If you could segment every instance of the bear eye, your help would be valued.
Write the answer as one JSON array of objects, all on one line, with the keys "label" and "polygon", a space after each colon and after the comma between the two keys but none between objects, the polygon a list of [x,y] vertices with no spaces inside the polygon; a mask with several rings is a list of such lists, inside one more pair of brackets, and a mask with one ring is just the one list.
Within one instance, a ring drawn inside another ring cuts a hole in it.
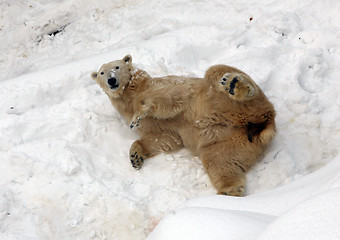
[{"label": "bear eye", "polygon": [[99,73],[102,75],[104,75],[104,72]]},{"label": "bear eye", "polygon": [[119,69],[119,66],[116,66],[115,69]]}]

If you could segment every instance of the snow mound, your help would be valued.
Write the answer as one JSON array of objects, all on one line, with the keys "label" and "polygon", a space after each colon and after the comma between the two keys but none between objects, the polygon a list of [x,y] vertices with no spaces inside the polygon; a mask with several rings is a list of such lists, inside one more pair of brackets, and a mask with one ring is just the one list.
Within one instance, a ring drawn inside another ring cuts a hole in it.
[{"label": "snow mound", "polygon": [[164,240],[199,239],[230,239],[234,240],[253,239],[265,240],[270,239],[307,239],[339,239],[340,235],[340,209],[338,205],[340,198],[340,157],[338,157],[329,164],[316,172],[288,185],[259,194],[255,194],[242,198],[217,196],[213,196],[194,199],[187,202],[180,208],[168,214],[158,225],[148,238],[149,240],[160,239]]}]

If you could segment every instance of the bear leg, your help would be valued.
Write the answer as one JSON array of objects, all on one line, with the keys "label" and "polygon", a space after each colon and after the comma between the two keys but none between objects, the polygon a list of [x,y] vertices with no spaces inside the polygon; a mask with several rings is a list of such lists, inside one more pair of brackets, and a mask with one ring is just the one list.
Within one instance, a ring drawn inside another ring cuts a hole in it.
[{"label": "bear leg", "polygon": [[255,84],[249,78],[249,77],[244,74],[235,72],[236,73],[225,73],[222,77],[219,82],[220,84],[220,89],[224,92],[232,99],[239,101],[243,101],[253,99],[257,92],[257,88]]},{"label": "bear leg", "polygon": [[[218,165],[210,167],[208,163],[208,167],[206,167],[207,172],[211,181],[213,185],[217,191],[217,194],[221,195],[236,196],[243,196],[244,189],[245,183],[245,172],[240,171],[239,167],[231,164],[228,166],[219,167]],[[209,160],[205,158],[202,160],[209,161],[216,161],[211,159]],[[214,164],[209,163],[212,165]]]},{"label": "bear leg", "polygon": [[234,132],[230,137],[222,141],[216,142],[209,142],[204,146],[199,149],[200,157],[205,168],[213,185],[218,190],[218,194],[222,194],[234,196],[242,196],[244,189],[246,172],[255,164],[261,155],[263,148],[262,144],[259,142],[249,142],[247,135],[242,132]]},{"label": "bear leg", "polygon": [[150,135],[138,140],[133,143],[130,149],[130,159],[132,166],[138,170],[141,168],[145,160],[146,159],[154,156],[160,153],[167,153],[179,150],[183,147],[183,142],[179,136],[171,133],[164,133],[160,135]]},{"label": "bear leg", "polygon": [[158,119],[171,119],[175,117],[180,114],[190,101],[192,94],[192,90],[190,85],[185,83],[179,84],[164,84],[159,88],[150,88],[144,91],[134,100],[133,107],[134,114],[131,120],[130,128],[138,127],[141,121],[146,117],[152,117]]}]

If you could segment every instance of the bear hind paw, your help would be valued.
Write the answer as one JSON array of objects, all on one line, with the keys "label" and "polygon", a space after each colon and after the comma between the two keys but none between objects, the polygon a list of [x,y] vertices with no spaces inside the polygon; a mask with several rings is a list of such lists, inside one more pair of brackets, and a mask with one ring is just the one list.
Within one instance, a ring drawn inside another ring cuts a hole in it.
[{"label": "bear hind paw", "polygon": [[237,186],[232,186],[223,188],[222,190],[218,192],[218,195],[222,195],[233,196],[242,197],[243,195],[244,189],[244,185],[241,185]]},{"label": "bear hind paw", "polygon": [[229,73],[225,73],[219,82],[222,90],[227,93],[229,97],[235,100],[240,101],[249,100],[255,96],[256,92],[256,90],[252,83],[246,77],[239,74]]},{"label": "bear hind paw", "polygon": [[146,154],[144,149],[137,139],[132,145],[130,149],[130,161],[133,167],[138,170],[141,169],[142,165],[143,165],[144,161],[147,157],[147,154]]},{"label": "bear hind paw", "polygon": [[132,166],[138,170],[141,169],[142,166],[144,162],[144,158],[139,155],[138,152],[134,152],[136,153],[130,154],[130,159]]}]

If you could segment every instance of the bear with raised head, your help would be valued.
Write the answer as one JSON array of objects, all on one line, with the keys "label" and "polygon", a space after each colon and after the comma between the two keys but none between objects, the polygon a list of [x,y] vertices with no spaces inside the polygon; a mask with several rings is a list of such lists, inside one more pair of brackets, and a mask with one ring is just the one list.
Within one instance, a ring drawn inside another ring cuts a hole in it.
[{"label": "bear with raised head", "polygon": [[145,160],[160,153],[167,153],[178,150],[184,147],[200,158],[214,186],[220,194],[242,196],[245,182],[245,174],[258,160],[275,135],[275,113],[274,108],[262,91],[248,75],[238,69],[224,65],[211,66],[206,72],[204,78],[193,78],[178,76],[169,76],[153,78],[144,71],[133,67],[131,55],[126,55],[122,60],[118,60],[102,65],[98,72],[94,72],[90,75],[100,86],[108,96],[112,104],[129,123],[131,128],[137,127],[141,138],[133,143],[130,149],[130,160],[134,168],[140,169]]}]

